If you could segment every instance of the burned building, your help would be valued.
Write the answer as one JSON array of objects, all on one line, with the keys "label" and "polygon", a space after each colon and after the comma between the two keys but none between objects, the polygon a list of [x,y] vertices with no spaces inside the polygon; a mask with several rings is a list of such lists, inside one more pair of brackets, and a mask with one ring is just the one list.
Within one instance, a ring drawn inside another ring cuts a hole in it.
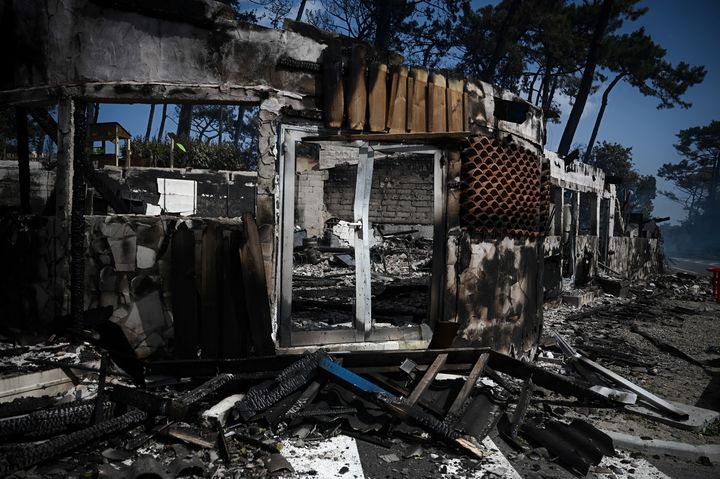
[{"label": "burned building", "polygon": [[[623,281],[648,277],[662,267],[660,242],[645,220],[626,214],[614,180],[599,169],[546,151],[542,112],[521,98],[481,81],[408,66],[400,56],[291,20],[280,31],[240,22],[226,2],[138,0],[7,0],[0,2],[7,66],[0,74],[0,104],[17,112],[17,157],[0,163],[3,209],[0,221],[0,254],[7,271],[0,280],[4,332],[41,331],[94,345],[90,366],[78,345],[77,363],[62,362],[75,354],[53,344],[66,355],[47,357],[28,346],[15,348],[32,365],[51,368],[32,375],[10,374],[14,386],[0,393],[0,401],[63,390],[70,381],[64,371],[75,366],[99,377],[91,399],[0,419],[0,437],[25,438],[73,431],[31,447],[17,446],[0,463],[0,472],[19,471],[119,431],[144,427],[120,458],[157,434],[207,449],[217,448],[228,465],[236,459],[232,444],[248,444],[271,455],[257,476],[284,468],[278,448],[251,435],[247,425],[260,418],[273,427],[282,421],[358,419],[348,434],[362,435],[407,419],[448,448],[483,460],[491,429],[542,439],[542,431],[581,439],[582,451],[554,441],[561,463],[583,474],[614,450],[608,436],[583,421],[557,422],[541,431],[525,419],[535,386],[583,401],[621,409],[639,399],[674,420],[687,420],[689,414],[576,352],[560,335],[553,336],[568,361],[591,373],[582,381],[534,364],[542,340],[544,300],[561,297],[578,305],[594,290],[626,287]],[[231,105],[252,111],[258,128],[251,141],[254,161],[237,168],[190,167],[173,161],[179,139],[172,138],[168,165],[141,157],[130,134],[119,122],[94,122],[88,105],[98,104]],[[40,165],[24,147],[28,117],[57,144],[57,155]],[[115,381],[105,390],[109,360],[117,365]],[[176,428],[177,421],[203,425],[200,432]],[[109,141],[113,151],[93,151],[94,141]],[[484,372],[495,382],[476,388]],[[63,420],[46,425],[41,418],[59,416]],[[440,371],[458,374],[437,382]],[[226,399],[206,409],[222,393]],[[504,411],[514,401],[512,419]],[[222,429],[233,420],[237,431]]]},{"label": "burned building", "polygon": [[[489,84],[404,66],[401,59],[302,24],[288,23],[283,31],[236,23],[228,6],[211,0],[168,7],[151,2],[77,1],[69,2],[3,2],[11,55],[2,79],[1,101],[42,120],[59,145],[53,185],[45,187],[46,208],[34,203],[35,219],[16,220],[29,224],[28,252],[37,271],[26,274],[14,309],[14,316],[43,321],[100,307],[112,307],[112,319],[123,326],[142,355],[161,349],[193,355],[199,346],[202,357],[235,357],[257,351],[332,345],[336,348],[424,348],[439,328],[461,343],[486,346],[520,357],[531,357],[542,327],[542,301],[547,292],[589,282],[601,265],[630,276],[657,270],[658,240],[627,237],[627,220],[616,214],[614,187],[606,183],[603,172],[577,162],[569,164],[543,148],[545,133],[539,109]],[[259,108],[258,171],[245,173],[199,172],[118,165],[94,168],[83,145],[87,143],[86,104],[99,102],[130,103],[233,104]],[[182,217],[145,215],[149,203],[170,214],[162,193],[171,184],[183,190],[190,204]],[[83,215],[76,203],[85,201],[86,183],[113,214],[106,216]],[[19,196],[28,195],[27,158],[19,157]],[[302,241],[312,257],[325,254],[324,269],[310,263]],[[127,183],[136,194],[123,195],[109,184]],[[57,106],[57,127],[46,120],[48,106]],[[242,214],[257,224],[257,235],[248,235]],[[397,293],[408,297],[407,306],[393,305]],[[241,353],[229,345],[245,341]]]}]

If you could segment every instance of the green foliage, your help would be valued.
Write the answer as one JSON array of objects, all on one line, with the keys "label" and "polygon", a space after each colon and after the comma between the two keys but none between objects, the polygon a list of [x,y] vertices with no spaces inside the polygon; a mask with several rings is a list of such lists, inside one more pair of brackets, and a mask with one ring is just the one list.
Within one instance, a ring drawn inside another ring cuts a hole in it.
[{"label": "green foliage", "polygon": [[661,194],[682,205],[689,214],[685,223],[689,227],[695,227],[706,224],[720,225],[720,195],[718,190],[720,186],[720,121],[715,120],[705,126],[693,127],[679,131],[677,135],[679,142],[674,145],[676,149],[684,158],[676,163],[665,163],[658,171],[658,176],[674,183],[681,195],[663,190]]},{"label": "green foliage", "polygon": [[651,175],[641,175],[635,168],[632,156],[632,148],[616,143],[603,142],[594,148],[590,157],[587,162],[592,165],[604,170],[607,175],[617,176],[623,178],[623,183],[617,186],[618,197],[622,200],[629,195],[626,211],[643,213],[645,217],[652,216],[653,202],[657,194],[655,177]]},{"label": "green foliage", "polygon": [[[248,152],[236,147],[231,143],[209,144],[191,139],[184,151],[179,148],[177,142],[174,154],[174,166],[180,168],[192,168],[216,170],[248,170]],[[145,142],[142,137],[135,137],[132,142],[132,153],[134,163],[139,161],[145,166],[170,167],[170,143],[154,141]]]},{"label": "green foliage", "polygon": [[469,6],[469,0],[320,0],[321,8],[307,10],[307,21],[322,29],[337,32],[347,36],[373,44],[380,52],[389,49],[403,54],[407,62],[430,68],[449,65],[446,56],[454,46],[452,39],[454,30],[462,18],[461,13]]},{"label": "green foliage", "polygon": [[644,95],[659,98],[658,109],[677,107],[687,108],[692,105],[681,98],[689,87],[702,82],[706,74],[705,66],[691,66],[683,61],[674,66],[666,60],[666,50],[655,43],[646,33],[643,27],[629,34],[609,36],[605,42],[602,63],[607,69],[620,75],[631,85],[636,88]]}]

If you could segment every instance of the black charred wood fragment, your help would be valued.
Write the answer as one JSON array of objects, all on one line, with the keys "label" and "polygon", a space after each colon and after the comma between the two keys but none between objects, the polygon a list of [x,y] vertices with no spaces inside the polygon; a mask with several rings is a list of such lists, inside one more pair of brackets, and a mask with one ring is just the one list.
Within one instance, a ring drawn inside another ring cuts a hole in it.
[{"label": "black charred wood fragment", "polygon": [[[148,417],[145,412],[135,409],[122,415],[72,433],[60,436],[48,441],[29,447],[20,448],[13,456],[8,458],[6,463],[0,463],[0,474],[8,474],[18,470],[26,468],[69,452],[108,435],[119,432],[144,421]],[[91,402],[90,408],[94,407]]]},{"label": "black charred wood fragment", "polygon": [[580,420],[575,420],[569,425],[555,421],[546,421],[545,426],[532,422],[525,422],[521,429],[521,433],[534,443],[543,446],[552,454],[558,457],[563,464],[583,475],[587,475],[591,465],[598,465],[602,459],[604,455],[614,455],[614,449],[611,438],[596,428]]},{"label": "black charred wood fragment", "polygon": [[512,438],[516,437],[524,421],[534,389],[534,385],[532,381],[532,375],[525,380],[525,381],[512,418],[510,432]]},{"label": "black charred wood fragment", "polygon": [[[73,427],[86,426],[90,424],[91,418],[96,407],[94,400],[83,400],[51,408],[36,411],[20,416],[7,418],[0,420],[0,437],[5,437],[22,435],[33,436],[42,436],[64,431]],[[101,402],[100,415],[101,420],[112,417],[116,404],[106,399]]]},{"label": "black charred wood fragment", "polygon": [[321,349],[305,356],[280,372],[271,386],[266,388],[259,388],[251,389],[244,398],[233,406],[233,416],[247,420],[259,412],[268,408],[306,384],[315,377],[319,363],[323,358],[327,357],[327,353]]},{"label": "black charred wood fragment", "polygon": [[100,367],[97,390],[97,395],[93,412],[92,420],[92,424],[97,424],[103,420],[103,407],[105,387],[108,365],[108,358],[106,353],[103,353],[100,363]]}]

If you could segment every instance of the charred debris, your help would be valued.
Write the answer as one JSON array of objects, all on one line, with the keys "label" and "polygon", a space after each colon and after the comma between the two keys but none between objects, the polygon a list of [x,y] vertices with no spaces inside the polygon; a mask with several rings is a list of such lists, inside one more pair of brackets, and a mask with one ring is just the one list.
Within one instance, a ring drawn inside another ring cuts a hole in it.
[{"label": "charred debris", "polygon": [[[623,366],[655,368],[658,355],[626,352],[607,334],[604,339],[562,335],[582,321],[604,325],[632,321],[632,329],[644,337],[653,337],[641,329],[645,321],[656,321],[660,311],[673,311],[666,322],[697,313],[683,300],[709,297],[707,285],[679,275],[656,277],[654,290],[641,285],[630,288],[634,303],[609,297],[607,303],[593,305],[560,318],[554,309],[553,330],[543,336],[536,362],[521,361],[488,348],[458,347],[438,341],[425,350],[336,352],[320,349],[302,354],[288,354],[240,359],[175,359],[144,361],[130,358],[94,330],[52,336],[37,344],[1,349],[3,373],[15,373],[41,381],[2,392],[18,396],[0,407],[1,473],[38,476],[98,474],[102,477],[183,477],[187,476],[254,477],[289,474],[314,475],[312,467],[295,459],[297,455],[312,454],[316,442],[345,436],[377,447],[377,460],[391,467],[396,461],[434,457],[460,457],[466,471],[493,466],[488,434],[501,438],[516,454],[531,454],[539,447],[571,474],[583,476],[615,452],[612,433],[598,428],[576,411],[591,409],[618,420],[630,411],[686,430],[695,426],[696,409],[667,400],[615,371]],[[57,386],[53,371],[63,371],[73,378],[59,396],[22,397],[25,390]],[[711,368],[714,362],[700,359],[653,338],[658,351],[703,368]],[[674,308],[658,306],[660,301],[672,302]]]},{"label": "charred debris", "polygon": [[[600,422],[629,411],[684,428],[698,428],[697,409],[668,400],[638,374],[655,371],[658,351],[705,374],[714,367],[707,358],[652,327],[656,323],[676,327],[710,298],[704,281],[663,275],[662,246],[655,220],[630,213],[612,178],[599,169],[544,149],[545,129],[541,110],[520,98],[484,82],[409,66],[400,56],[293,21],[278,31],[238,22],[226,1],[6,0],[0,23],[14,26],[11,51],[0,78],[0,104],[16,109],[18,141],[27,141],[27,121],[35,121],[54,144],[52,157],[33,162],[25,148],[0,164],[4,210],[0,222],[0,302],[3,308],[0,390],[0,474],[17,476],[184,477],[263,477],[272,474],[320,475],[311,463],[322,455],[337,458],[332,475],[356,475],[347,438],[372,446],[389,477],[414,475],[394,464],[425,457],[450,474],[460,469],[504,476],[495,441],[527,458],[541,450],[570,474],[582,476],[616,451],[617,435],[574,411],[604,411]],[[180,112],[229,106],[251,117],[255,130],[243,137],[253,149],[244,171],[215,169],[178,161],[181,150],[172,136],[167,162],[141,150],[119,122],[96,123],[93,112],[104,103],[178,105]],[[641,354],[611,332],[629,332],[650,342],[656,353]],[[658,306],[686,295],[695,302]]]}]

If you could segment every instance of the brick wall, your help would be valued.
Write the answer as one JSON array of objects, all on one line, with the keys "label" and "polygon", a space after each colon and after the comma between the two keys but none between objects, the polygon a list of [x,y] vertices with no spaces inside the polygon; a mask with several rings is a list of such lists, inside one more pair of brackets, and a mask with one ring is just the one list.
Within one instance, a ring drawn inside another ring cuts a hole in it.
[{"label": "brick wall", "polygon": [[296,202],[295,207],[296,223],[304,227],[307,231],[308,237],[317,236],[322,236],[325,222],[328,217],[323,200],[324,194],[325,183],[329,176],[328,171],[323,171],[311,170],[297,174],[296,185]]},{"label": "brick wall", "polygon": [[[433,224],[433,163],[431,157],[415,156],[379,160],[375,160],[370,203],[370,221],[374,223],[417,224]],[[324,190],[325,205],[330,216],[345,220],[352,221],[354,196],[356,177],[356,166],[339,166],[328,170],[328,178]]]}]

